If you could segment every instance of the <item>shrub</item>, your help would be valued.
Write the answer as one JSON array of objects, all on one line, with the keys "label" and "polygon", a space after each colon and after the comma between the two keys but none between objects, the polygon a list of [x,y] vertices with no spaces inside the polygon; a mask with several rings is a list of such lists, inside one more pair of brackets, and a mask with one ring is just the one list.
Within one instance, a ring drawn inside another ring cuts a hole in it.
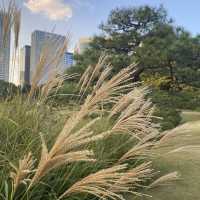
[{"label": "shrub", "polygon": [[19,90],[14,84],[5,82],[6,81],[0,80],[0,99],[6,99],[7,97],[11,97],[17,94],[18,91],[19,93]]}]

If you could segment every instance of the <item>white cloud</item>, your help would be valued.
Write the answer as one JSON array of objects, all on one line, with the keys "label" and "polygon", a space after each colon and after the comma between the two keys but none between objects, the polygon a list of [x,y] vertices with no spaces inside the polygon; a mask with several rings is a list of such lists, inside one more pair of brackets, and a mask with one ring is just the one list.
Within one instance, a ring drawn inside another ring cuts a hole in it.
[{"label": "white cloud", "polygon": [[62,1],[64,0],[27,0],[27,2],[25,2],[25,6],[33,12],[36,13],[41,13],[47,16],[49,19],[54,20],[60,20],[67,19],[72,17],[72,11],[71,7],[67,4]]}]

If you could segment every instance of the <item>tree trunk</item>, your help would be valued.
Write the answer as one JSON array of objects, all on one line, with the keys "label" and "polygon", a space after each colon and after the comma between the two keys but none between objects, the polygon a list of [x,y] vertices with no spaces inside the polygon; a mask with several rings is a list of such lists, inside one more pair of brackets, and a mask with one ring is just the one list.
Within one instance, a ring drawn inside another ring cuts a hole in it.
[{"label": "tree trunk", "polygon": [[140,76],[143,71],[144,71],[144,67],[140,67],[134,72],[133,76],[133,80],[134,82],[138,82],[140,80]]},{"label": "tree trunk", "polygon": [[174,81],[174,72],[173,67],[171,62],[169,62],[169,65],[170,77],[172,81],[173,83]]}]

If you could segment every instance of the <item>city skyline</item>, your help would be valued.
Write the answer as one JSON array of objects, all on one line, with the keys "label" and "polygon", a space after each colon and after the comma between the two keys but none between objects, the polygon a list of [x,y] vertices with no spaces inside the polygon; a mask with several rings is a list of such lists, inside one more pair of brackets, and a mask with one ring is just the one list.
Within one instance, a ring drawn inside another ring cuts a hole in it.
[{"label": "city skyline", "polygon": [[[176,24],[184,27],[193,34],[200,33],[200,28],[196,25],[199,14],[200,2],[196,0],[186,1],[183,2],[179,0],[174,1],[170,0],[129,0],[125,1],[121,0],[108,0],[110,1],[103,0],[100,2],[96,0],[44,0],[17,0],[21,6],[22,10],[22,20],[21,37],[20,42],[21,46],[30,45],[30,35],[33,31],[38,29],[44,31],[50,32],[52,31],[57,33],[63,35],[70,33],[71,39],[70,51],[73,51],[74,47],[80,37],[90,37],[96,34],[100,33],[98,26],[101,22],[106,21],[111,9],[118,7],[125,6],[123,7],[145,5],[147,4],[151,6],[158,6],[162,3],[167,10],[168,10],[169,16],[173,18]],[[184,14],[189,10],[193,10],[193,12],[188,15]]]},{"label": "city skyline", "polygon": [[[63,73],[67,68],[71,67],[74,63],[74,55],[66,49],[59,63],[54,63],[52,59],[55,57],[64,46],[62,45],[65,43],[66,37],[62,35],[59,35],[55,33],[46,32],[39,30],[35,30],[31,35],[32,40],[31,45],[25,45],[18,50],[15,54],[11,54],[10,64],[9,68],[10,74],[8,81],[13,83],[17,85],[31,84],[31,80],[34,75],[36,69],[40,62],[40,59],[46,48],[47,52],[47,66],[45,66],[43,77],[44,83],[48,78],[48,76],[51,71],[50,69],[56,68],[57,73]],[[12,61],[14,58],[14,62]],[[52,64],[48,64],[52,62]]]}]

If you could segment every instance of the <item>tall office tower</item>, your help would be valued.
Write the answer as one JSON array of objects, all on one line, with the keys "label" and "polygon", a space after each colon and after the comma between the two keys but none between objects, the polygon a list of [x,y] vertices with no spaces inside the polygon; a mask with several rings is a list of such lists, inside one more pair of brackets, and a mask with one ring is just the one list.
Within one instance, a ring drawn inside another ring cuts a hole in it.
[{"label": "tall office tower", "polygon": [[18,86],[19,84],[20,86],[20,53],[18,50],[15,54],[14,52],[13,55],[12,55],[10,60],[9,75],[9,82],[10,82]]},{"label": "tall office tower", "polygon": [[88,37],[84,38],[80,38],[79,41],[76,46],[74,52],[78,54],[82,54],[89,46],[90,43],[92,39]]},{"label": "tall office tower", "polygon": [[[3,81],[9,82],[9,74],[10,54],[10,40],[11,34],[9,30],[6,34],[6,37],[2,36],[4,35],[3,30],[3,17],[1,12],[0,14],[0,80],[5,80]],[[6,42],[5,40],[6,38]]]},{"label": "tall office tower", "polygon": [[72,66],[73,66],[74,62],[74,57],[73,53],[67,52],[64,54],[64,64],[65,64],[64,68],[65,66],[64,70]]},{"label": "tall office tower", "polygon": [[[42,80],[42,82],[46,82],[44,81],[48,79],[48,72],[51,70],[48,68],[55,67],[51,62],[60,48],[62,48],[66,38],[63,36],[57,34],[40,31],[37,30],[33,32],[31,38],[31,56],[30,75],[31,82],[40,59],[43,49],[45,49],[45,51],[47,51],[48,56],[47,60],[48,60],[51,66],[48,65],[46,71],[45,70],[45,75]],[[65,68],[65,66],[64,55],[63,55],[56,67],[59,69],[64,70]]]},{"label": "tall office tower", "polygon": [[30,58],[31,50],[31,46],[30,46],[27,45],[22,48],[21,47],[20,54],[20,85],[29,85],[30,83]]}]

